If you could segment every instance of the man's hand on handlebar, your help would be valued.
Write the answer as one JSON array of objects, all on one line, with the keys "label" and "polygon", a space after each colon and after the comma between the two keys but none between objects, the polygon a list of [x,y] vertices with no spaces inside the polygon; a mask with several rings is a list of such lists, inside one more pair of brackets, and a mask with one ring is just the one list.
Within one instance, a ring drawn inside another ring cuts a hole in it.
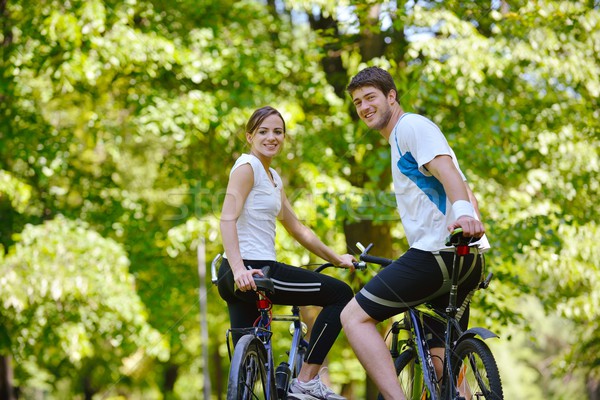
[{"label": "man's hand on handlebar", "polygon": [[463,232],[463,236],[468,237],[481,238],[485,232],[485,229],[482,223],[478,220],[474,218],[469,216],[464,215],[459,217],[456,221],[448,226],[449,233],[453,231],[458,228],[462,228]]}]

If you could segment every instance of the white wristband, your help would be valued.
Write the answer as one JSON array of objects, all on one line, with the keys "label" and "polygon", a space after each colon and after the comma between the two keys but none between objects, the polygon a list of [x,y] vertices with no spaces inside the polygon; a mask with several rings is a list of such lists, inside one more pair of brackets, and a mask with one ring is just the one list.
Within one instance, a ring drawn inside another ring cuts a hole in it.
[{"label": "white wristband", "polygon": [[462,216],[469,216],[474,218],[475,213],[474,212],[474,208],[472,204],[468,201],[464,200],[456,200],[452,205],[452,209],[455,219],[457,219]]}]

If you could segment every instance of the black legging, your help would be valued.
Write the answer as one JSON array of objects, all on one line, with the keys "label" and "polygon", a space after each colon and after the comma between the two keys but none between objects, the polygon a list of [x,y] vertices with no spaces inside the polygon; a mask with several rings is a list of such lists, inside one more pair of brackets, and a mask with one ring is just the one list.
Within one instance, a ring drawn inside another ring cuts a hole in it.
[{"label": "black legging", "polygon": [[[305,361],[312,364],[322,364],[327,354],[333,345],[341,329],[340,314],[345,305],[352,299],[353,295],[352,289],[344,282],[327,275],[274,261],[244,260],[246,267],[261,269],[264,266],[270,266],[270,276],[275,285],[275,293],[269,297],[273,304],[305,306],[310,305],[321,306],[322,309],[315,321],[310,337],[309,349]],[[256,305],[257,294],[252,291],[235,293],[233,274],[227,259],[224,259],[219,269],[218,276],[218,289],[221,296],[227,303],[232,328],[251,327],[259,315]],[[234,334],[233,339],[235,345],[241,336]]]}]

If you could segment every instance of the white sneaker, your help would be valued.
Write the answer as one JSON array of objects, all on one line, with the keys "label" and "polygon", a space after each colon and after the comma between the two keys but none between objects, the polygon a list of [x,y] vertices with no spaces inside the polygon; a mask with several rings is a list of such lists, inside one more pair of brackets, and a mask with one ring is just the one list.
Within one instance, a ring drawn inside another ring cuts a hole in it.
[{"label": "white sneaker", "polygon": [[306,394],[297,393],[294,393],[288,392],[287,399],[290,400],[318,400],[314,397]]},{"label": "white sneaker", "polygon": [[[288,398],[318,399],[323,400],[346,400],[346,398],[337,394],[331,389],[321,382],[319,375],[318,374],[315,378],[308,382],[301,382],[296,378],[292,380],[289,391],[292,396],[288,396]],[[293,396],[293,394],[300,395],[310,396],[308,397],[301,397]]]}]

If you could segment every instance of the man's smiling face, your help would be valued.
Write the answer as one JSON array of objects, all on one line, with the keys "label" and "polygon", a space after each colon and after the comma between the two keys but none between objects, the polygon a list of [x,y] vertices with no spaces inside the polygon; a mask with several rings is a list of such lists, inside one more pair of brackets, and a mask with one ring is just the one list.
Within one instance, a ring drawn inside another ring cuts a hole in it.
[{"label": "man's smiling face", "polygon": [[392,113],[390,101],[395,101],[395,93],[390,92],[387,97],[378,89],[373,86],[363,86],[353,91],[351,95],[357,112],[359,116],[369,128],[380,131],[387,126],[390,120]]}]

